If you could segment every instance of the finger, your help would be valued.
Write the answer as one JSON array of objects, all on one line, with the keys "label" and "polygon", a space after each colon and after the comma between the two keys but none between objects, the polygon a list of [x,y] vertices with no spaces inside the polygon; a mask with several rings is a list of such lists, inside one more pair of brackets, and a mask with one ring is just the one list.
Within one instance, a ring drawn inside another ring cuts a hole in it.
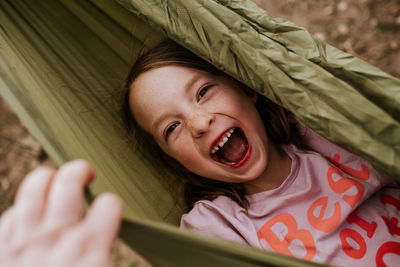
[{"label": "finger", "polygon": [[51,228],[61,228],[75,223],[81,219],[84,211],[85,203],[83,191],[84,187],[94,179],[94,173],[89,164],[83,160],[76,160],[71,162],[64,164],[55,175],[50,189],[48,201],[48,207],[45,215],[47,223]]},{"label": "finger", "polygon": [[40,167],[35,170],[26,176],[18,190],[15,201],[15,204],[13,208],[18,217],[19,222],[28,223],[37,223],[41,218],[45,209],[46,201],[48,193],[49,188],[54,174],[54,170],[46,167]]},{"label": "finger", "polygon": [[118,197],[112,194],[108,193],[104,193],[96,198],[89,210],[85,219],[83,227],[87,229],[91,239],[94,242],[91,242],[95,244],[102,247],[106,251],[111,251],[114,242],[117,236],[120,226],[121,222],[123,205],[122,200]]},{"label": "finger", "polygon": [[8,242],[13,233],[13,227],[15,227],[15,214],[14,210],[10,208],[10,209],[5,210],[1,215],[0,220],[0,244]]}]

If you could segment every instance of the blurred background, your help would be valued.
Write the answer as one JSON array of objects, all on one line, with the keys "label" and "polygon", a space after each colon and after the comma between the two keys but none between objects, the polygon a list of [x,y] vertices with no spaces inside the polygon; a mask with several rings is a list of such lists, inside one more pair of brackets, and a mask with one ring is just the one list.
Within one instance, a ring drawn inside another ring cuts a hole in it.
[{"label": "blurred background", "polygon": [[[288,20],[307,29],[314,35],[328,43],[364,60],[386,72],[400,79],[400,0],[276,0],[252,0],[274,16]],[[14,194],[21,180],[29,171],[42,164],[50,166],[55,166],[40,145],[30,134],[4,100],[0,96],[0,212],[12,204]],[[122,242],[118,242],[114,254],[114,259],[117,266],[142,266],[146,264],[129,250]]]}]

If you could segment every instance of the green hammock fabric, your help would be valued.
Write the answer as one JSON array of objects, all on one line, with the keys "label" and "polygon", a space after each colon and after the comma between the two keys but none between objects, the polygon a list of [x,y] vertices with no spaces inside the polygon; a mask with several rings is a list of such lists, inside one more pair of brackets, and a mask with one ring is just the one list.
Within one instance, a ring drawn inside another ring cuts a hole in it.
[{"label": "green hammock fabric", "polygon": [[305,30],[288,22],[273,18],[250,1],[206,0],[177,0],[173,1],[151,0],[93,0],[89,1],[67,0],[54,1],[4,0],[0,2],[0,92],[55,161],[60,164],[74,158],[84,158],[90,161],[97,173],[97,179],[90,189],[95,194],[109,190],[119,194],[125,202],[124,221],[121,237],[156,266],[195,266],[214,265],[245,266],[302,266],[310,263],[256,249],[179,231],[176,226],[182,210],[168,186],[168,172],[162,178],[152,165],[147,164],[128,146],[122,122],[117,111],[118,105],[115,94],[141,49],[151,47],[168,37],[173,39],[272,100],[290,110],[307,125],[332,141],[367,159],[396,178],[400,179],[400,81],[367,64],[316,39]]}]

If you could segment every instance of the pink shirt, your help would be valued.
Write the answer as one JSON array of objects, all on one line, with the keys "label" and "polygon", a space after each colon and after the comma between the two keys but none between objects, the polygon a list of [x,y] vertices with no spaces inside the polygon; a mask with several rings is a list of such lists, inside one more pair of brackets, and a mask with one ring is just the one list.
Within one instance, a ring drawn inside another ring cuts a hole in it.
[{"label": "pink shirt", "polygon": [[198,201],[190,212],[182,216],[180,228],[219,238],[318,262],[336,265],[355,264],[354,266],[400,266],[400,190],[388,176],[378,172],[366,161],[329,142],[309,129],[301,126],[311,147],[320,153],[301,150],[292,145],[282,147],[292,159],[291,173],[278,188],[246,196],[250,204],[248,212],[228,197],[221,196],[212,201],[204,200]]}]

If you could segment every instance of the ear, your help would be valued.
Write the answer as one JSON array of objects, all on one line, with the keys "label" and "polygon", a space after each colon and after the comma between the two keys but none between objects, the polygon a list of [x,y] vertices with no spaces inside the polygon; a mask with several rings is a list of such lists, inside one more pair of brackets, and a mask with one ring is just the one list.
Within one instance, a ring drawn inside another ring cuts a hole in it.
[{"label": "ear", "polygon": [[258,97],[258,93],[254,90],[253,90],[247,86],[239,82],[238,82],[240,86],[240,87],[244,92],[253,102],[254,103],[256,103]]},{"label": "ear", "polygon": [[251,91],[253,92],[253,96],[251,96],[251,100],[253,100],[254,105],[257,101],[258,95],[259,94],[255,91]]},{"label": "ear", "polygon": [[256,91],[252,90],[251,89],[248,93],[248,95],[253,102],[254,103],[256,103],[258,97],[258,93]]}]

